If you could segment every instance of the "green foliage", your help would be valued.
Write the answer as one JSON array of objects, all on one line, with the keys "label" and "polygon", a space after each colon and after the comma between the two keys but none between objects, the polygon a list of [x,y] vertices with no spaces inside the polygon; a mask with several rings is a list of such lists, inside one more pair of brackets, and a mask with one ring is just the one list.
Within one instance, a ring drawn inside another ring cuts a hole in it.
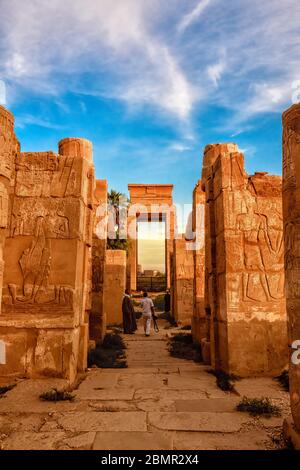
[{"label": "green foliage", "polygon": [[289,392],[290,388],[289,383],[289,374],[288,370],[284,370],[279,376],[275,377],[275,381],[276,379],[282,386],[285,391]]},{"label": "green foliage", "polygon": [[122,338],[119,334],[114,333],[112,334],[107,334],[104,339],[102,343],[98,343],[95,349],[90,350],[88,357],[88,363],[89,367],[95,366],[101,368],[113,368],[118,369],[127,367],[126,357],[124,353],[126,347]]},{"label": "green foliage", "polygon": [[230,392],[234,393],[235,392],[235,388],[234,387],[233,382],[240,380],[239,377],[235,376],[234,374],[230,374],[230,375],[221,370],[215,370],[211,369],[213,370],[208,370],[207,372],[215,376],[217,380],[217,385],[222,391],[226,392]]},{"label": "green foliage", "polygon": [[13,384],[11,385],[0,387],[0,396],[4,395],[8,392],[12,390],[12,389],[17,385]]},{"label": "green foliage", "polygon": [[73,401],[75,397],[75,396],[68,392],[64,390],[58,390],[55,388],[41,394],[39,398],[43,401],[59,402],[60,401]]},{"label": "green foliage", "polygon": [[202,358],[200,346],[193,342],[192,334],[188,334],[180,333],[175,335],[170,339],[169,346],[169,351],[172,357],[182,359],[191,360],[195,362],[202,362]]},{"label": "green foliage", "polygon": [[258,399],[251,399],[244,397],[242,401],[236,407],[237,411],[250,413],[250,415],[255,416],[263,415],[268,417],[275,416],[281,416],[280,408],[272,403],[270,399],[266,397]]},{"label": "green foliage", "polygon": [[107,238],[107,249],[114,250],[123,250],[128,251],[128,241],[125,239],[120,239],[120,223],[121,225],[120,216],[120,209],[127,209],[129,201],[127,197],[123,194],[112,189],[108,195],[108,204],[115,208],[116,216],[115,239]]},{"label": "green foliage", "polygon": [[111,334],[106,334],[106,335],[101,346],[104,349],[110,349],[125,350],[126,348],[125,344],[121,336],[118,334],[112,333],[114,334],[109,333]]}]

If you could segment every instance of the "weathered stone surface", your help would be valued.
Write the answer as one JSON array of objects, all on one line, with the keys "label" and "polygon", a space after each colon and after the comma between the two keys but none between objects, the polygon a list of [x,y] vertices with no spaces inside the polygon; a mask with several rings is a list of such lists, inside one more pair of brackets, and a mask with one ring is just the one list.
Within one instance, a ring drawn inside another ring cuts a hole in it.
[{"label": "weathered stone surface", "polygon": [[116,432],[121,431],[125,432],[132,431],[140,431],[142,432],[147,430],[146,419],[146,414],[143,412],[89,412],[85,413],[70,413],[58,419],[58,421],[61,427],[68,431],[75,432],[109,431]]},{"label": "weathered stone surface", "polygon": [[46,433],[20,432],[14,432],[6,439],[2,445],[2,450],[57,450],[59,443],[66,435],[63,431],[59,431]]},{"label": "weathered stone surface", "polygon": [[265,448],[266,444],[270,439],[266,431],[262,430],[253,430],[248,432],[235,434],[224,434],[220,433],[214,434],[210,433],[188,432],[176,432],[174,438],[174,450],[191,450],[189,449],[198,450],[260,450]]},{"label": "weathered stone surface", "polygon": [[122,302],[126,286],[126,251],[122,250],[107,250],[106,253],[105,274],[104,283],[104,313],[106,318],[107,324],[114,325],[119,325],[123,323],[122,310]]},{"label": "weathered stone surface", "polygon": [[206,196],[206,213],[205,217],[206,233],[206,295],[205,306],[210,327],[209,341],[211,346],[211,359],[213,367],[242,376],[279,374],[288,362],[287,351],[286,313],[284,291],[282,195],[281,177],[260,173],[249,177],[244,170],[244,158],[235,144],[217,144],[206,147],[204,155],[202,181]]},{"label": "weathered stone surface", "polygon": [[241,381],[237,381],[234,386],[237,392],[242,396],[246,396],[250,398],[261,398],[262,393],[266,396],[270,398],[284,398],[289,395],[281,388],[277,382],[268,378],[254,378],[250,379],[244,379]]},{"label": "weathered stone surface", "polygon": [[230,412],[234,412],[237,405],[241,400],[238,398],[216,398],[193,400],[188,399],[184,400],[175,400],[175,407],[177,412],[210,412],[219,413]]},{"label": "weathered stone surface", "polygon": [[168,450],[172,449],[172,433],[156,432],[125,432],[109,433],[97,432],[93,450]]},{"label": "weathered stone surface", "polygon": [[84,433],[80,434],[77,436],[65,439],[59,442],[58,446],[58,450],[65,450],[69,449],[76,450],[91,450],[93,446],[95,440],[96,434],[95,432],[87,432],[89,433]]},{"label": "weathered stone surface", "polygon": [[95,198],[94,207],[95,216],[93,236],[92,257],[92,297],[91,312],[89,318],[89,336],[90,340],[102,341],[106,332],[106,318],[104,310],[104,280],[106,256],[107,230],[107,200],[108,186],[106,180],[96,180]]},{"label": "weathered stone surface", "polygon": [[300,315],[299,252],[300,227],[299,223],[300,211],[300,170],[299,166],[300,156],[300,105],[294,105],[284,113],[283,118],[283,206],[285,241],[285,263],[286,287],[288,322],[290,357],[294,354],[294,360],[290,360],[289,368],[290,380],[290,390],[292,414],[297,431],[300,433],[300,377],[299,352],[297,355],[297,348],[299,348],[300,334]]},{"label": "weathered stone surface", "polygon": [[207,324],[205,312],[204,299],[205,275],[205,194],[202,188],[202,183],[200,179],[193,192],[193,216],[192,225],[194,236],[194,248],[193,252],[194,256],[194,299],[192,323],[192,332],[194,340],[200,345],[201,340],[207,336]]},{"label": "weathered stone surface", "polygon": [[[4,154],[13,160],[15,176],[10,185],[11,200],[7,228],[7,234],[4,252],[5,269],[3,281],[2,312],[0,320],[0,342],[5,345],[5,363],[1,365],[0,375],[21,374],[33,377],[42,375],[67,378],[70,382],[74,382],[78,371],[85,369],[87,361],[87,314],[91,307],[91,254],[93,219],[93,211],[94,171],[92,157],[92,144],[84,139],[65,139],[59,143],[60,153],[46,152],[34,152],[18,153],[19,146],[13,135],[13,123],[11,121],[9,135],[5,137]],[[5,177],[8,178],[8,168],[6,164]],[[0,180],[0,195],[4,186]]]},{"label": "weathered stone surface", "polygon": [[101,390],[101,386],[99,390],[92,389],[86,390],[80,390],[76,393],[76,397],[82,400],[102,400],[106,401],[107,400],[132,400],[134,393],[134,389],[105,389]]},{"label": "weathered stone surface", "polygon": [[184,399],[188,396],[191,399],[198,399],[207,398],[206,392],[203,390],[192,390],[186,389],[180,390],[172,389],[168,388],[167,390],[155,389],[138,389],[134,394],[134,399],[138,401],[141,400],[147,400],[152,399],[157,400],[161,399],[163,400],[167,399],[174,400],[179,400]]},{"label": "weathered stone surface", "polygon": [[239,414],[226,413],[192,412],[163,413],[155,412],[148,414],[149,420],[149,424],[159,429],[167,430],[190,431],[216,432],[229,433],[236,432],[240,430],[243,424],[246,424],[250,417]]},{"label": "weathered stone surface", "polygon": [[11,187],[13,186],[15,175],[15,159],[18,154],[19,156],[20,147],[14,132],[14,118],[12,114],[0,105],[0,314],[1,312],[1,303],[3,282],[4,270],[4,254],[5,244],[9,222],[9,211]]},{"label": "weathered stone surface", "polygon": [[193,242],[187,241],[183,238],[179,239],[175,239],[174,244],[173,263],[172,267],[173,271],[172,296],[172,312],[175,320],[178,325],[191,325],[194,306],[194,257]]}]

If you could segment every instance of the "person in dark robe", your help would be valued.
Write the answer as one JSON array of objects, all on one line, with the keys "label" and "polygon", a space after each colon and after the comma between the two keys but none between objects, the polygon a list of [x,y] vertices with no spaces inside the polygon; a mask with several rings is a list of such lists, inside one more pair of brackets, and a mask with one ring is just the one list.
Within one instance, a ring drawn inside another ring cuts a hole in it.
[{"label": "person in dark robe", "polygon": [[165,309],[165,313],[170,313],[171,307],[171,297],[170,292],[168,289],[164,297]]},{"label": "person in dark robe", "polygon": [[137,329],[136,319],[134,307],[128,290],[126,290],[125,293],[122,304],[123,322],[124,335],[125,334],[134,334],[134,333]]}]

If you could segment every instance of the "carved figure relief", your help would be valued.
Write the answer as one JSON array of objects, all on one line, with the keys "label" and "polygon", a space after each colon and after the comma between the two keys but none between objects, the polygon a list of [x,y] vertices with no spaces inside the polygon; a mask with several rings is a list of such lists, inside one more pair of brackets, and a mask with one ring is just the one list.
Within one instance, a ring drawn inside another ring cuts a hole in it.
[{"label": "carved figure relief", "polygon": [[[28,248],[24,250],[19,260],[19,265],[22,273],[23,283],[21,287],[14,284],[9,284],[8,288],[11,298],[12,304],[47,304],[52,303],[72,306],[73,295],[72,290],[69,286],[63,286],[49,285],[49,278],[51,267],[51,242],[47,235],[47,224],[49,221],[45,216],[38,216],[35,223],[34,239]],[[18,224],[14,226],[18,233],[22,233],[22,227],[19,217]],[[63,222],[63,229],[59,228],[65,232],[66,226]]]},{"label": "carved figure relief", "polygon": [[258,212],[257,201],[249,192],[245,197],[245,204],[248,212],[237,215],[237,230],[242,232],[243,240],[244,265],[245,271],[243,274],[243,301],[262,301],[282,298],[284,294],[283,290],[284,279],[282,270],[283,264],[283,245],[282,216],[277,210],[276,203],[271,204],[270,211],[270,215],[263,214]]}]

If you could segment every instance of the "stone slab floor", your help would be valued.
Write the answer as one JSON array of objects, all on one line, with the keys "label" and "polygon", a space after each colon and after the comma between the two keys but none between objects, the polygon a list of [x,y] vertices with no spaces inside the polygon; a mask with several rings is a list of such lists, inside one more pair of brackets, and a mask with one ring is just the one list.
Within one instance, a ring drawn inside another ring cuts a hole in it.
[{"label": "stone slab floor", "polygon": [[[273,379],[246,379],[236,384],[237,394],[224,393],[216,385],[214,377],[206,372],[208,368],[189,361],[172,358],[167,351],[168,336],[172,330],[163,329],[168,324],[160,320],[161,332],[146,339],[143,335],[140,321],[139,329],[135,336],[126,336],[128,369],[116,370],[91,369],[75,392],[77,398],[72,402],[51,403],[39,401],[39,394],[53,387],[64,387],[65,381],[57,379],[31,380],[19,380],[16,387],[0,400],[0,446],[2,450],[21,449],[45,449],[144,450],[160,450],[277,449],[280,445],[283,418],[289,415],[289,397]],[[282,408],[282,418],[254,418],[234,410],[243,395],[250,397],[269,396]]]}]

